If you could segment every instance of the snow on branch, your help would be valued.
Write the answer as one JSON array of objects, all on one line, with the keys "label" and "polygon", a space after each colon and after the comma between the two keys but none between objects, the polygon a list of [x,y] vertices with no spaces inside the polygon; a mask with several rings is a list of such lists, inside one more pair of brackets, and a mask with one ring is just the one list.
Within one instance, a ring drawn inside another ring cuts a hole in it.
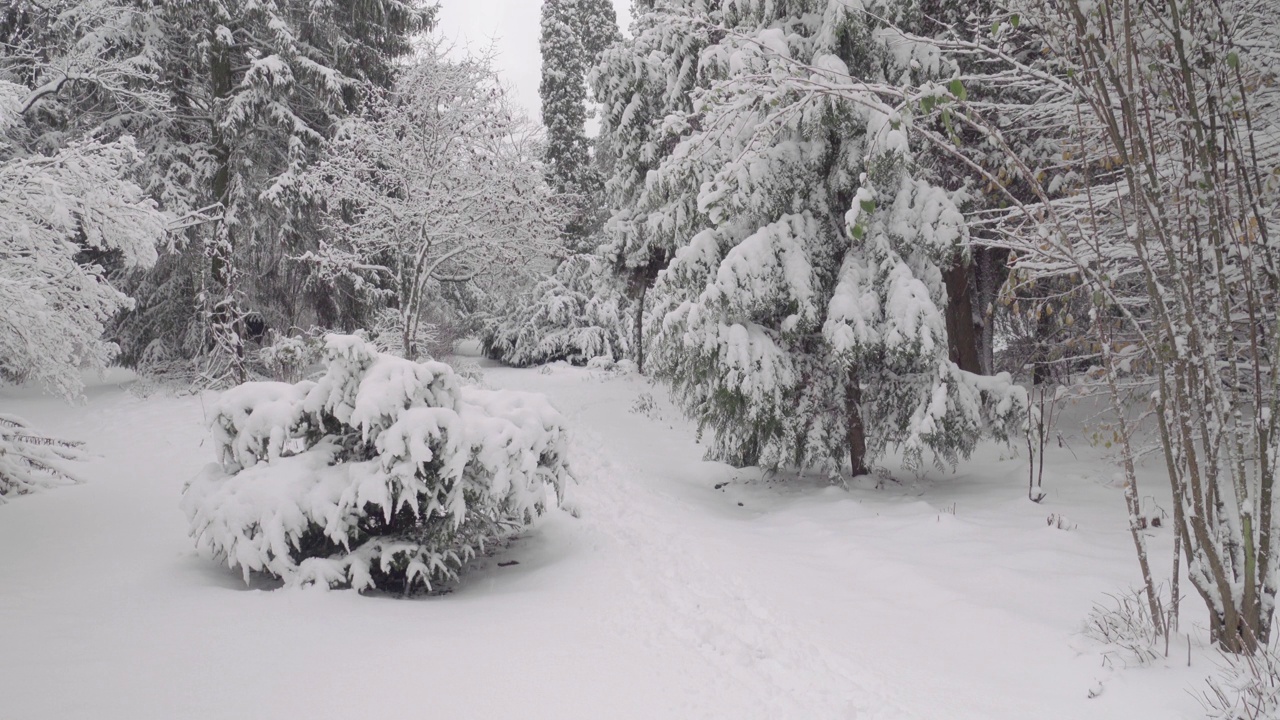
[{"label": "snow on branch", "polygon": [[449,366],[438,362],[419,363],[384,354],[357,336],[326,336],[327,372],[317,382],[244,384],[223,394],[214,409],[211,427],[219,460],[185,485],[182,504],[200,549],[243,573],[266,572],[294,585],[412,591],[450,580],[487,544],[515,532],[557,502],[571,476],[566,458],[567,436],[563,417],[540,395],[466,387]]},{"label": "snow on branch", "polygon": [[45,488],[82,482],[67,464],[84,459],[82,443],[64,440],[40,434],[31,429],[25,421],[18,417],[0,413],[0,503],[5,502],[5,496],[23,495]]}]

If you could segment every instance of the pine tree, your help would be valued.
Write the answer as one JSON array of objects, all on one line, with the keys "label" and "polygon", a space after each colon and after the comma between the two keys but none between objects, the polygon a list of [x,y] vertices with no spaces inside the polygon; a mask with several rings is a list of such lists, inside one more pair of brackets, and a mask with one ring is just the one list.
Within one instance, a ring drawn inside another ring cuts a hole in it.
[{"label": "pine tree", "polygon": [[536,274],[514,289],[509,286],[487,314],[481,333],[486,354],[505,363],[523,366],[561,360],[584,363],[596,356],[620,357],[627,349],[618,297],[608,267],[597,255],[604,212],[599,167],[603,150],[586,132],[589,72],[609,46],[620,37],[611,0],[543,0],[541,30],[542,76],[540,90],[547,141],[543,157],[546,180],[567,208],[561,234],[562,251],[553,271]]},{"label": "pine tree", "polygon": [[621,317],[620,309],[623,304],[612,286],[608,272],[596,255],[578,254],[564,258],[553,273],[544,277],[523,292],[513,294],[485,320],[481,335],[485,355],[510,365],[524,367],[562,360],[582,365],[601,355],[619,361],[628,355],[625,318]]},{"label": "pine tree", "polygon": [[650,227],[647,212],[640,207],[649,174],[672,149],[678,133],[663,124],[667,116],[691,111],[698,75],[699,55],[708,44],[706,29],[681,15],[658,12],[651,0],[636,3],[630,38],[605,50],[591,80],[594,95],[602,107],[600,145],[608,148],[610,165],[603,186],[610,213],[599,250],[624,284],[630,303],[634,336],[630,343],[637,366],[643,371],[647,346],[643,336],[647,292],[675,250],[677,236],[690,236],[698,230],[690,222],[697,216],[696,207],[688,206],[655,219],[662,228]]},{"label": "pine tree", "polygon": [[[919,27],[924,19],[912,3],[887,3],[873,14],[841,3],[737,3],[705,9],[701,2],[671,2],[638,17],[631,41],[609,52],[596,82],[606,106],[605,132],[619,159],[608,185],[616,212],[609,222],[610,246],[622,266],[656,273],[648,318],[650,368],[674,387],[687,412],[714,435],[714,453],[731,461],[866,472],[869,464],[892,447],[900,449],[909,465],[919,466],[927,450],[945,464],[968,454],[984,430],[1004,435],[1020,417],[1019,394],[1006,377],[982,378],[961,370],[948,356],[945,271],[967,252],[968,231],[957,194],[932,183],[909,143],[908,119],[885,97],[946,77],[952,68],[934,46],[905,37],[886,26]],[[843,96],[805,90],[813,76],[855,88]]]}]

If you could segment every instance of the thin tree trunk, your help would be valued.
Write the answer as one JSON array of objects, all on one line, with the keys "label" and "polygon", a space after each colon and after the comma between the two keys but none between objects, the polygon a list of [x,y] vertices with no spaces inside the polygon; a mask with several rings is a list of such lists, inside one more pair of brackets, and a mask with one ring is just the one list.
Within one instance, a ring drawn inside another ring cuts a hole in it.
[{"label": "thin tree trunk", "polygon": [[849,369],[845,387],[845,409],[847,433],[852,477],[869,474],[869,470],[866,464],[866,442],[865,429],[861,413],[862,395],[856,366]]},{"label": "thin tree trunk", "polygon": [[635,348],[634,352],[637,366],[637,373],[644,374],[644,368],[643,322],[644,316],[644,304],[647,293],[648,283],[641,281],[636,304],[634,321],[635,325]]},{"label": "thin tree trunk", "polygon": [[1008,252],[988,247],[975,247],[974,252],[975,297],[978,305],[977,314],[979,320],[977,324],[979,361],[984,374],[991,375],[996,372],[994,360],[995,308],[1000,288],[1004,280],[1005,273],[1004,264]]},{"label": "thin tree trunk", "polygon": [[[232,149],[220,126],[215,112],[211,128],[212,151],[216,164],[212,187],[213,198],[221,205],[221,217],[214,227],[212,241],[207,253],[214,297],[210,298],[210,318],[213,347],[225,351],[231,363],[231,373],[236,381],[242,383],[247,379],[243,343],[239,327],[240,315],[235,296],[235,239],[234,216],[230,214]],[[230,50],[214,32],[210,39],[210,81],[215,107],[231,95],[234,81]]]}]

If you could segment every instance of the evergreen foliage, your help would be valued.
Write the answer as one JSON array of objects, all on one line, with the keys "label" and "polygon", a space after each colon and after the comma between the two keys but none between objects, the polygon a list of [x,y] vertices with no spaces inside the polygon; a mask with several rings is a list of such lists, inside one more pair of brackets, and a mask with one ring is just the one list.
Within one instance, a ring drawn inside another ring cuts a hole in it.
[{"label": "evergreen foliage", "polygon": [[[299,185],[299,177],[320,155],[337,122],[359,111],[367,94],[393,82],[396,58],[409,50],[410,35],[426,27],[433,14],[413,0],[345,0],[317,3],[300,0],[200,0],[191,2],[156,4],[136,11],[135,28],[108,40],[145,58],[166,98],[163,112],[114,117],[113,124],[135,135],[146,158],[139,171],[147,190],[182,219],[185,232],[153,273],[128,275],[130,291],[140,299],[139,309],[116,325],[126,359],[136,361],[152,342],[162,342],[171,353],[187,357],[215,353],[235,376],[243,376],[247,316],[254,315],[272,327],[351,324],[360,309],[342,300],[350,295],[318,284],[309,266],[291,260],[314,247],[321,233],[317,200]],[[59,98],[71,114],[80,110],[80,97]]]},{"label": "evergreen foliage", "polygon": [[449,366],[438,362],[417,363],[381,353],[359,337],[331,335],[326,338],[327,371],[317,382],[251,382],[224,392],[214,409],[211,427],[219,459],[184,488],[182,504],[200,549],[244,573],[266,572],[290,584],[395,591],[432,590],[452,578],[485,546],[518,530],[557,501],[571,475],[565,459],[567,440],[563,419],[541,395],[490,391],[464,385]]},{"label": "evergreen foliage", "polygon": [[574,211],[563,230],[570,251],[590,251],[590,237],[599,226],[600,178],[593,159],[592,144],[586,133],[587,103],[587,73],[607,47],[619,37],[615,12],[610,0],[544,0],[542,8],[540,48],[542,57],[542,76],[539,90],[542,103],[542,119],[546,129],[547,143],[545,155],[547,179],[555,191],[572,199]]},{"label": "evergreen foliage", "polygon": [[555,271],[524,292],[515,295],[485,320],[481,336],[483,352],[488,356],[518,368],[561,360],[583,366],[593,358],[605,356],[615,360],[624,359],[628,353],[625,318],[619,312],[621,301],[608,282],[608,271],[594,255],[574,255],[564,260]]},{"label": "evergreen foliage", "polygon": [[[970,452],[983,431],[1005,437],[1024,416],[1019,392],[1006,377],[982,378],[961,370],[948,358],[943,271],[965,252],[969,229],[957,206],[965,197],[932,184],[909,145],[903,113],[881,97],[946,77],[953,69],[932,45],[912,39],[884,25],[919,26],[923,18],[912,3],[886,3],[873,13],[844,3],[736,3],[706,10],[701,3],[671,2],[639,16],[632,39],[608,52],[595,81],[606,104],[605,132],[619,159],[608,186],[616,212],[608,225],[609,247],[621,266],[637,270],[667,262],[651,292],[649,367],[675,388],[687,412],[714,435],[714,455],[738,462],[866,471],[867,464],[891,448],[901,449],[908,464],[918,467],[928,449],[938,462],[953,463]],[[806,92],[806,82],[817,75],[851,87],[846,95]]]},{"label": "evergreen foliage", "polygon": [[82,460],[82,443],[37,434],[22,418],[0,413],[0,504],[5,503],[5,496],[24,495],[44,488],[80,482],[78,478],[67,466],[68,462]]}]

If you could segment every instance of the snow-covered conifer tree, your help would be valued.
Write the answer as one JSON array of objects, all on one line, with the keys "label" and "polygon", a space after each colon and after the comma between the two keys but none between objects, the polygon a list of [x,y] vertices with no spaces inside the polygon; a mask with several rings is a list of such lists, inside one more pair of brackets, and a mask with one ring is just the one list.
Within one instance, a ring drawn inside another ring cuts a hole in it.
[{"label": "snow-covered conifer tree", "polygon": [[24,495],[48,487],[79,482],[78,476],[67,466],[69,462],[82,459],[81,443],[47,436],[36,432],[22,419],[11,415],[0,414],[0,503],[4,503],[6,495]]},{"label": "snow-covered conifer tree", "polygon": [[[700,53],[708,43],[706,28],[678,15],[658,12],[652,0],[643,0],[634,6],[631,37],[605,50],[590,77],[594,96],[601,105],[600,146],[608,149],[609,167],[605,174],[604,191],[610,214],[599,249],[626,288],[634,336],[630,344],[634,359],[643,371],[647,344],[643,335],[647,291],[674,251],[677,236],[690,236],[697,231],[689,224],[697,215],[691,206],[664,217],[665,231],[656,233],[647,223],[647,211],[641,207],[648,175],[671,150],[677,135],[663,123],[667,115],[691,111]],[[679,231],[671,223],[681,223]]]},{"label": "snow-covered conifer tree", "polygon": [[603,355],[618,361],[628,356],[626,320],[620,313],[622,301],[610,282],[609,272],[595,255],[573,255],[563,260],[554,272],[544,277],[525,292],[512,295],[487,319],[482,331],[482,343],[486,355],[510,365],[524,367],[562,360],[581,365]]},{"label": "snow-covered conifer tree", "polygon": [[142,307],[119,323],[119,334],[132,360],[158,339],[174,354],[188,357],[213,353],[210,364],[239,376],[243,369],[244,317],[251,310],[272,327],[350,322],[350,310],[339,301],[350,294],[319,286],[310,265],[289,260],[315,247],[323,229],[316,199],[299,186],[299,177],[319,155],[338,121],[359,111],[369,89],[388,86],[394,78],[396,57],[409,51],[409,37],[424,28],[434,13],[415,0],[308,2],[301,0],[199,0],[192,2],[153,4],[140,11],[152,25],[149,32],[120,35],[116,44],[145,44],[172,110],[162,116],[130,120],[128,124],[148,158],[140,174],[148,191],[186,218],[187,234],[161,261],[156,272],[131,279]]},{"label": "snow-covered conifer tree", "polygon": [[[610,222],[611,246],[624,265],[639,268],[670,259],[651,292],[649,367],[674,386],[686,410],[714,435],[714,453],[734,461],[866,472],[868,464],[890,448],[901,448],[909,465],[919,465],[927,449],[940,461],[953,463],[969,452],[984,430],[1003,435],[1021,418],[1019,392],[1006,377],[982,378],[960,370],[948,357],[943,273],[966,249],[967,229],[957,194],[931,183],[909,143],[903,90],[946,78],[951,68],[935,47],[905,37],[884,24],[908,26],[922,18],[912,3],[879,3],[873,13],[843,2],[702,4],[670,1],[638,17],[631,40],[610,51],[595,81],[606,101],[605,130],[619,157],[609,187],[618,210]],[[849,89],[845,94],[808,92],[807,84],[815,75]]]},{"label": "snow-covered conifer tree", "polygon": [[592,142],[586,131],[587,103],[587,74],[606,47],[618,37],[616,15],[610,0],[543,0],[540,46],[542,58],[542,73],[540,87],[543,123],[547,129],[546,170],[549,182],[556,192],[571,197],[574,210],[565,227],[564,234],[570,251],[586,251],[591,249],[588,239],[599,227],[600,180],[593,157]]},{"label": "snow-covered conifer tree", "polygon": [[210,420],[219,460],[184,487],[182,504],[199,548],[242,573],[266,572],[291,584],[407,592],[454,578],[465,563],[491,542],[519,529],[556,502],[570,478],[564,420],[541,395],[466,387],[448,365],[436,362],[417,363],[377,352],[374,346],[354,336],[331,335],[326,338],[327,372],[315,383],[250,382],[223,393]]}]

